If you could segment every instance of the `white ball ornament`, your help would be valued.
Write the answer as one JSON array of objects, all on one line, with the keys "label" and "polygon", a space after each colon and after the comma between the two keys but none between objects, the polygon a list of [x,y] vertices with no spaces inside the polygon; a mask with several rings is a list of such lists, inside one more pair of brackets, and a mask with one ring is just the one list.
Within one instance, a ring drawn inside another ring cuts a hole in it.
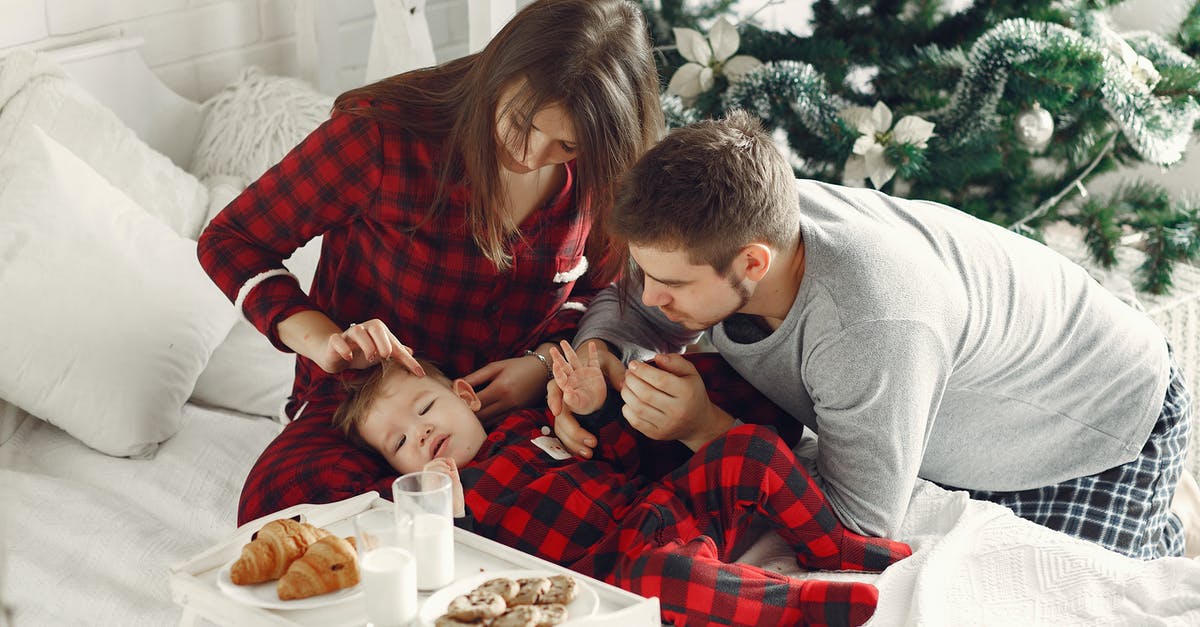
[{"label": "white ball ornament", "polygon": [[1054,132],[1054,123],[1051,114],[1035,102],[1032,107],[1023,111],[1017,115],[1014,121],[1014,127],[1017,138],[1024,146],[1032,152],[1040,152],[1047,147]]}]

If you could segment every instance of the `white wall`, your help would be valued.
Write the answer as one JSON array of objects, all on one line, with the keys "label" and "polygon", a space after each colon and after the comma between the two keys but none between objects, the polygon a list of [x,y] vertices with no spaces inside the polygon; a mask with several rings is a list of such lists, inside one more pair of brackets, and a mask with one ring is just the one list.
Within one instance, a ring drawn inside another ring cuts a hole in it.
[{"label": "white wall", "polygon": [[[203,101],[233,79],[241,67],[256,64],[272,74],[299,76],[294,21],[295,0],[0,0],[0,52],[17,47],[43,48],[119,35],[138,36],[147,40],[142,52],[149,66],[172,88],[192,100]],[[374,15],[373,0],[316,0],[333,3],[338,22],[339,57],[341,64],[339,91],[360,84],[365,67]],[[426,15],[439,62],[467,53],[467,0],[427,0]]]}]

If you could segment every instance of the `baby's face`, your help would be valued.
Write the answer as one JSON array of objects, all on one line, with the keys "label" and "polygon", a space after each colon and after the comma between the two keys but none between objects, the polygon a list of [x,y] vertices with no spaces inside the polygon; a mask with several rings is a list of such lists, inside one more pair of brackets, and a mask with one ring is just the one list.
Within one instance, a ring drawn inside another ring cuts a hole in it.
[{"label": "baby's face", "polygon": [[381,384],[380,393],[359,427],[359,433],[366,442],[385,457],[393,468],[402,474],[422,470],[427,462],[438,457],[451,457],[460,468],[473,459],[486,439],[486,432],[474,412],[480,403],[470,385],[460,379],[449,385],[443,380],[432,376],[419,377],[403,372],[393,372]]}]

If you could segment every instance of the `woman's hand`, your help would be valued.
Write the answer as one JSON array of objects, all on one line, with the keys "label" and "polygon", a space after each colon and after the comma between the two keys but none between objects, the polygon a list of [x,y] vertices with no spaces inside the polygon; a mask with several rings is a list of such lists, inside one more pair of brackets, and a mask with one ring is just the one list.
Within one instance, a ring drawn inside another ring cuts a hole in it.
[{"label": "woman's hand", "polygon": [[426,471],[440,472],[447,475],[451,478],[453,499],[453,516],[456,518],[465,517],[465,501],[463,488],[456,463],[451,457],[438,457],[426,463],[423,468]]},{"label": "woman's hand", "polygon": [[424,377],[425,373],[408,347],[404,346],[381,319],[373,319],[341,329],[323,313],[313,310],[293,314],[278,325],[277,330],[284,344],[313,361],[327,372],[333,374],[348,369],[363,369],[374,365],[385,359],[395,359],[414,374]]},{"label": "woman's hand", "polygon": [[478,392],[481,408],[475,413],[486,424],[494,419],[505,415],[514,409],[531,405],[540,401],[548,378],[546,369],[539,359],[532,356],[523,356],[490,363],[464,377]]}]

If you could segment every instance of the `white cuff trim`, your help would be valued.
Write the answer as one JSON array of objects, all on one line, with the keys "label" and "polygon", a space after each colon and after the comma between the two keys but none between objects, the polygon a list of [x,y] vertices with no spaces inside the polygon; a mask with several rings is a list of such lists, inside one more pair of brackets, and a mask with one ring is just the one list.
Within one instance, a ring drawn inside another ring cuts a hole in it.
[{"label": "white cuff trim", "polygon": [[575,267],[568,271],[556,273],[553,278],[553,282],[558,283],[568,283],[578,279],[588,270],[588,261],[586,256],[582,256]]},{"label": "white cuff trim", "polygon": [[569,301],[564,303],[560,306],[560,310],[571,310],[583,312],[587,312],[587,306],[582,303]]},{"label": "white cuff trim", "polygon": [[234,303],[235,309],[245,318],[243,310],[244,301],[252,290],[264,281],[277,276],[287,276],[299,282],[295,275],[286,269],[279,268],[263,272],[247,281],[241,288]]}]

